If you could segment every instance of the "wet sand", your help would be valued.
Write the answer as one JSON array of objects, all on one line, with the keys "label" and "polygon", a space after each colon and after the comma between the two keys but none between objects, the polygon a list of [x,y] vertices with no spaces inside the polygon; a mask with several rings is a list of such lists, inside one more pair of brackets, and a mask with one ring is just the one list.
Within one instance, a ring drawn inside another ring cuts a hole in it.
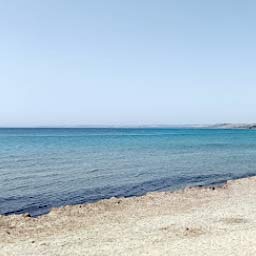
[{"label": "wet sand", "polygon": [[0,256],[39,255],[152,255],[256,255],[256,177],[252,177],[228,182],[224,186],[216,188],[189,188],[182,191],[172,192],[156,192],[140,197],[103,200],[92,204],[79,205],[53,209],[49,214],[36,218],[18,215],[6,216],[0,216]]}]

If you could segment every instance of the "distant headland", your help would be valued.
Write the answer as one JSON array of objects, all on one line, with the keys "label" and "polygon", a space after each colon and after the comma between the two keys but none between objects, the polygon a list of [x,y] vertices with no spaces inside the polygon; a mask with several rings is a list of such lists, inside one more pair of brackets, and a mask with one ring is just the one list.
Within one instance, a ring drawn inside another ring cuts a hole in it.
[{"label": "distant headland", "polygon": [[208,128],[212,128],[227,129],[256,129],[256,123],[249,124],[247,123],[248,124],[243,123],[243,124],[225,123],[221,123],[221,124],[210,125],[206,127]]}]

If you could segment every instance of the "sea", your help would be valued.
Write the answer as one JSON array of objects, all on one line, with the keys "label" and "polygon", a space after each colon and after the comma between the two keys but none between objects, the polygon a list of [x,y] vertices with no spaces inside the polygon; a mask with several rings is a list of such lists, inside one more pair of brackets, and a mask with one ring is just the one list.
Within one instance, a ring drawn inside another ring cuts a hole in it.
[{"label": "sea", "polygon": [[54,128],[26,129],[6,128],[0,130],[0,214],[4,215],[28,213],[35,217],[49,212],[52,207],[94,202],[103,199],[114,197],[128,197],[144,195],[148,192],[159,191],[172,191],[190,186],[219,185],[230,179],[234,179],[256,175],[256,130],[223,129],[157,128],[68,128]]}]

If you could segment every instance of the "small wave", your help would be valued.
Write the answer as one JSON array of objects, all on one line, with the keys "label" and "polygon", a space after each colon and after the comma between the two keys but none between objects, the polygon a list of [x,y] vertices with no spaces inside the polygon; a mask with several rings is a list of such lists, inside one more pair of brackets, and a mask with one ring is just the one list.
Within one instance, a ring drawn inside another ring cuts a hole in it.
[{"label": "small wave", "polygon": [[100,171],[100,169],[93,169],[85,172],[89,174],[95,173]]}]

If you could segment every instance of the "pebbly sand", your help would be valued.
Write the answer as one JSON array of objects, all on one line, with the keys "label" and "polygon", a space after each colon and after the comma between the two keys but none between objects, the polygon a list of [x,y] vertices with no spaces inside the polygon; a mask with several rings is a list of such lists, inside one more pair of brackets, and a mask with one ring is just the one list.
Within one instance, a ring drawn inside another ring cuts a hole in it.
[{"label": "pebbly sand", "polygon": [[162,192],[150,193],[141,197],[122,199],[115,198],[107,200],[103,200],[93,204],[70,206],[54,209],[49,214],[36,218],[32,218],[24,216],[0,216],[0,256],[40,255],[153,255],[256,255],[256,177],[252,177],[228,182],[222,187],[214,188],[191,188],[175,192]]}]

